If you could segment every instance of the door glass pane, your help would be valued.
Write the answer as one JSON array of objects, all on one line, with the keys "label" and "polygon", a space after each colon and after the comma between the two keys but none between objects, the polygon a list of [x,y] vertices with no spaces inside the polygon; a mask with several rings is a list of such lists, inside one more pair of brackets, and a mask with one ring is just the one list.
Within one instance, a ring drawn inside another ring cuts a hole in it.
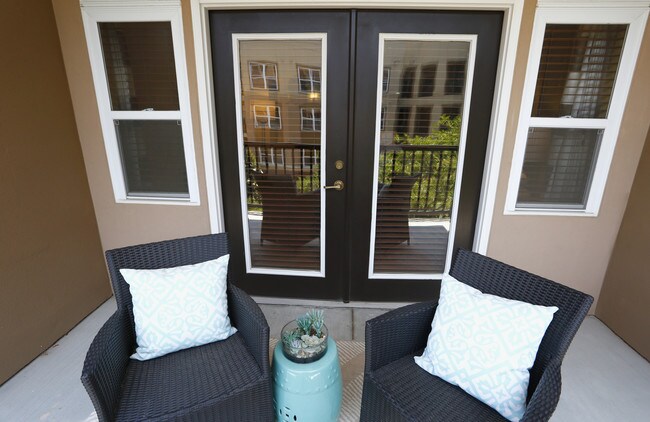
[{"label": "door glass pane", "polygon": [[516,207],[551,208],[563,207],[584,210],[603,133],[600,129],[531,128],[529,130]]},{"label": "door glass pane", "polygon": [[461,127],[470,43],[463,41],[413,40],[384,40],[384,67],[390,69],[392,79],[399,82],[389,84],[388,89],[381,93],[382,116],[378,116],[379,134],[378,158],[375,173],[377,177],[375,193],[376,213],[374,248],[373,274],[441,274],[444,270],[447,253],[452,212]]},{"label": "door glass pane", "polygon": [[551,24],[547,24],[545,32],[533,106],[532,117],[542,117],[606,118],[628,26],[626,25]]},{"label": "door glass pane", "polygon": [[239,39],[239,65],[240,69],[242,132],[245,160],[246,190],[245,206],[249,238],[245,239],[250,255],[250,264],[253,269],[278,269],[308,271],[321,271],[321,249],[321,120],[325,107],[321,100],[322,40]]},{"label": "door glass pane", "polygon": [[179,110],[179,104],[171,27],[170,22],[102,22],[98,24],[109,88],[112,110],[120,110],[133,111],[149,109],[158,110]]}]

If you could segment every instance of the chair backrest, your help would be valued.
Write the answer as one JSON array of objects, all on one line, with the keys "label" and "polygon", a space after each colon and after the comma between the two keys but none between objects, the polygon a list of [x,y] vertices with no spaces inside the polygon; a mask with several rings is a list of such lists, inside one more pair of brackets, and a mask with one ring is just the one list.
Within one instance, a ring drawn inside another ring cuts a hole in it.
[{"label": "chair backrest", "polygon": [[153,269],[168,268],[199,263],[214,259],[229,253],[229,244],[227,234],[221,233],[158,242],[125,247],[106,251],[106,256],[109,273],[118,308],[127,310],[133,327],[134,325],[132,299],[128,285],[120,273],[119,269]]},{"label": "chair backrest", "polygon": [[593,297],[579,291],[476,253],[461,249],[457,253],[451,268],[450,274],[457,279],[485,293],[538,305],[549,306],[555,306],[559,308],[547,330],[538,351],[534,366],[531,370],[531,375],[529,389],[529,398],[535,390],[545,367],[552,358],[557,357],[563,358],[572,340],[585,317],[593,301]]}]

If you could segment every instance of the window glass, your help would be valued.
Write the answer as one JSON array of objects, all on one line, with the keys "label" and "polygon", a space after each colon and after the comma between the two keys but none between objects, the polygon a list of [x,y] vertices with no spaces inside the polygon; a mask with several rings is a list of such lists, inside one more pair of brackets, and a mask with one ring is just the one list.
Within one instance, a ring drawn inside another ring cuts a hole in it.
[{"label": "window glass", "polygon": [[617,73],[627,29],[627,25],[547,24],[545,32],[532,112],[532,117],[606,118]]},{"label": "window glass", "polygon": [[181,125],[179,121],[157,120],[115,120],[114,122],[124,171],[127,195],[134,196],[175,196],[181,198],[189,198]]},{"label": "window glass", "polygon": [[517,207],[531,207],[537,208],[544,207],[585,209],[593,171],[604,130],[590,129],[529,128],[529,130],[517,201]]},{"label": "window glass", "polygon": [[112,110],[179,110],[179,102],[170,22],[99,22],[100,37],[109,89]]}]

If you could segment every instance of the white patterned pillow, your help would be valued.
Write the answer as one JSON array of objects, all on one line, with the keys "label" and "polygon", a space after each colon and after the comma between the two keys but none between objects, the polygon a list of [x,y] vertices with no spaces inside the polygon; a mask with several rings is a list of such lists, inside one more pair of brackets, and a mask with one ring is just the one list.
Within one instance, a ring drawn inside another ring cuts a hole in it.
[{"label": "white patterned pillow", "polygon": [[225,255],[217,259],[196,264],[171,268],[151,270],[121,269],[121,274],[129,285],[132,297],[137,345],[136,351],[130,358],[138,360],[146,360],[165,355],[172,352],[225,339],[237,331],[231,326],[227,306],[226,282],[229,255]]},{"label": "white patterned pillow", "polygon": [[558,307],[545,307],[485,294],[447,275],[443,277],[439,303],[432,324],[432,329],[423,355],[415,358],[416,363],[428,372],[460,387],[465,391],[493,408],[510,421],[520,421],[525,411],[530,369],[534,362],[540,342]]}]

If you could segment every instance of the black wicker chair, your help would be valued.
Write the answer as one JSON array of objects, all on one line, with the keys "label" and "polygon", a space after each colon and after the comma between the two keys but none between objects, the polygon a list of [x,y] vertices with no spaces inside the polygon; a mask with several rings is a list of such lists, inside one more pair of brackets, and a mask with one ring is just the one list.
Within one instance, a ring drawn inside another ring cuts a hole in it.
[{"label": "black wicker chair", "polygon": [[119,268],[152,269],[173,267],[211,260],[228,253],[227,234],[217,234],[159,242],[116,249],[105,252],[118,309],[100,330],[91,345],[85,360],[81,378],[101,421],[272,421],[274,417],[268,350],[269,340],[269,326],[258,305],[244,292],[228,282],[228,309],[231,322],[239,331],[225,340],[180,351],[147,361],[137,361],[129,358],[136,348],[131,296],[128,286],[119,272]]},{"label": "black wicker chair", "polygon": [[[413,357],[421,354],[426,345],[437,303],[434,301],[410,305],[387,313],[366,323],[366,354],[361,416],[361,421],[502,421],[507,420],[494,410],[460,389],[428,373],[415,364]],[[478,254],[460,249],[449,273],[457,279],[486,293],[539,305],[559,307],[539,347],[534,365],[531,369],[526,411],[522,421],[547,421],[553,413],[559,400],[561,388],[561,364],[568,347],[592,304],[593,298],[586,294]]]}]

